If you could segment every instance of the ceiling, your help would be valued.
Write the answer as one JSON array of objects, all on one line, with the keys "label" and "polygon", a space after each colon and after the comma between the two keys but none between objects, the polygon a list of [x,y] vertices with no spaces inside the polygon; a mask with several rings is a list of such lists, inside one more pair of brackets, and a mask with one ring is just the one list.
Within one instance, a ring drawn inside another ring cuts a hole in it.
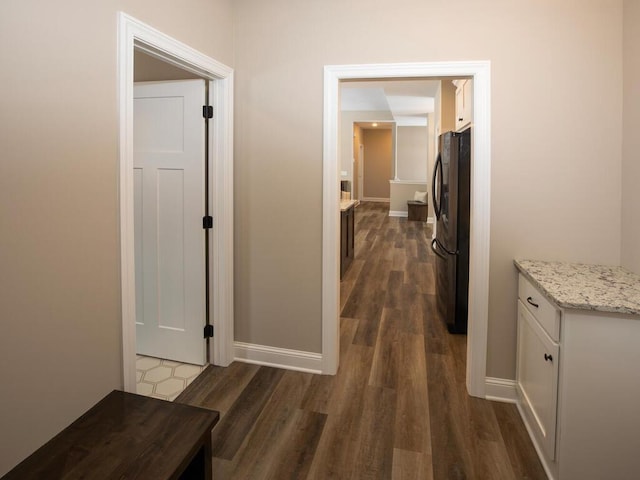
[{"label": "ceiling", "polygon": [[350,81],[341,83],[341,111],[389,112],[398,126],[425,126],[427,122],[427,114],[434,112],[434,100],[441,80],[378,80],[374,81]]}]

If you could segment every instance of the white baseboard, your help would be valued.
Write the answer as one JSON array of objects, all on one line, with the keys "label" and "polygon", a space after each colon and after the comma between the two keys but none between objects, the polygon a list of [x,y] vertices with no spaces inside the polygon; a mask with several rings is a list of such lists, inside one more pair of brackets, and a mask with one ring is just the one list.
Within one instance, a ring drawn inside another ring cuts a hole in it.
[{"label": "white baseboard", "polygon": [[318,374],[322,374],[322,354],[318,353],[308,352],[239,342],[234,342],[235,360],[241,362],[261,365]]},{"label": "white baseboard", "polygon": [[389,198],[385,198],[367,197],[363,197],[362,200],[363,201],[375,202],[390,203],[390,199]]},{"label": "white baseboard", "polygon": [[408,217],[408,212],[406,211],[389,211],[389,217],[404,217],[404,218]]},{"label": "white baseboard", "polygon": [[[389,217],[400,217],[407,218],[408,216],[408,212],[406,211],[389,211]],[[426,223],[429,224],[434,224],[434,218],[432,217],[428,217]]]},{"label": "white baseboard", "polygon": [[488,400],[510,403],[516,403],[517,401],[516,381],[514,380],[491,377],[486,377],[485,382],[485,398]]}]

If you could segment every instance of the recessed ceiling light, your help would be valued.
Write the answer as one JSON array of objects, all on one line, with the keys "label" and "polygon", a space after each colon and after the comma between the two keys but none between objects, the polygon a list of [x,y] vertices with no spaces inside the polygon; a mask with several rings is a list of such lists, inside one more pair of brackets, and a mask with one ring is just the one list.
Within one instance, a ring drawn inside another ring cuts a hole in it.
[{"label": "recessed ceiling light", "polygon": [[379,125],[376,123],[372,123],[372,127],[376,127]]}]

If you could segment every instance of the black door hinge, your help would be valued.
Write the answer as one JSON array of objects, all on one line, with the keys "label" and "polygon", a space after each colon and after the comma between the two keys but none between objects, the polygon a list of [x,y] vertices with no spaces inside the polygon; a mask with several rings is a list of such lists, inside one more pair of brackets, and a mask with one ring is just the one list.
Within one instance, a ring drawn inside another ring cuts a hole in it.
[{"label": "black door hinge", "polygon": [[213,106],[205,105],[203,107],[203,116],[205,119],[209,119],[213,118]]},{"label": "black door hinge", "polygon": [[211,216],[204,216],[203,219],[203,228],[205,229],[209,229],[213,228],[213,217]]},{"label": "black door hinge", "polygon": [[214,335],[214,329],[213,325],[209,324],[204,327],[204,338],[212,338]]}]

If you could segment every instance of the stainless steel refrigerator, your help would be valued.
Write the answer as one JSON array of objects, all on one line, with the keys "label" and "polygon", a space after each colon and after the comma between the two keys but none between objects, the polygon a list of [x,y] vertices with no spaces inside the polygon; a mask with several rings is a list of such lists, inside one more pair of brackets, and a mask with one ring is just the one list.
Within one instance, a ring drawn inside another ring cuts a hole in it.
[{"label": "stainless steel refrigerator", "polygon": [[436,234],[430,246],[436,255],[436,277],[437,311],[446,324],[449,333],[467,333],[469,268],[470,181],[471,145],[471,128],[459,133],[453,132],[442,133],[439,138],[439,152],[433,172],[432,185],[433,205],[436,217]]}]

